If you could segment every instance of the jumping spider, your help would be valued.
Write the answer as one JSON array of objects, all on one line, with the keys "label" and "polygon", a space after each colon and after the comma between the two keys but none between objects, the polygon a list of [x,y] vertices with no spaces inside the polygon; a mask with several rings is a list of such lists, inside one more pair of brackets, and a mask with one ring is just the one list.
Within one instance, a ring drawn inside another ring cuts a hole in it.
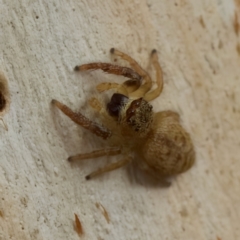
[{"label": "jumping spider", "polygon": [[51,102],[73,121],[98,136],[108,141],[110,147],[87,153],[69,157],[68,160],[70,161],[101,157],[106,155],[111,156],[120,154],[124,155],[122,159],[97,170],[86,176],[87,180],[99,175],[119,168],[129,163],[133,160],[133,152],[137,157],[137,163],[139,167],[153,176],[160,180],[161,179],[187,171],[194,163],[195,159],[195,154],[193,145],[189,135],[180,124],[180,119],[178,113],[170,111],[153,112],[152,107],[149,102],[156,98],[161,94],[163,87],[162,71],[158,59],[157,51],[153,50],[151,54],[151,61],[156,71],[157,88],[151,91],[152,81],[148,73],[142,69],[136,61],[126,54],[113,48],[109,51],[129,63],[131,68],[115,65],[108,63],[92,63],[76,66],[74,70],[78,71],[95,70],[99,69],[110,74],[121,75],[129,79],[122,84],[106,82],[97,85],[96,89],[101,92],[111,89],[117,91],[112,96],[109,102],[105,106],[97,99],[93,97],[90,101],[90,105],[99,113],[104,124],[104,126],[98,124],[79,113],[74,112],[65,105],[56,100]]}]

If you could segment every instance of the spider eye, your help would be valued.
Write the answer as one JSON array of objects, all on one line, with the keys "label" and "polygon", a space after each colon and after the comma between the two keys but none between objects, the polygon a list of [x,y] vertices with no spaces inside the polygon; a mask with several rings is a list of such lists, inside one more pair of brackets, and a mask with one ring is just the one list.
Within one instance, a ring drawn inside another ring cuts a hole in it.
[{"label": "spider eye", "polygon": [[117,93],[114,93],[111,98],[110,102],[107,105],[107,109],[109,113],[111,116],[115,116],[118,117],[121,109],[122,107],[128,99],[129,98],[125,96],[125,95]]}]

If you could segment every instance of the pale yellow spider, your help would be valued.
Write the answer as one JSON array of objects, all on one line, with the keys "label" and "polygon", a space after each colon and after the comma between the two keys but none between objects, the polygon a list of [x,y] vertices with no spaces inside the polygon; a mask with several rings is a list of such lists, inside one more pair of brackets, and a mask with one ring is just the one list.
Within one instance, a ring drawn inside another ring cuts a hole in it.
[{"label": "pale yellow spider", "polygon": [[80,113],[73,112],[70,108],[56,100],[52,100],[52,103],[76,123],[87,129],[91,132],[107,141],[110,147],[87,153],[79,154],[68,159],[70,161],[94,158],[105,156],[122,154],[124,156],[119,160],[93,172],[85,177],[90,179],[100,174],[114,170],[123,166],[129,163],[133,160],[133,152],[137,157],[137,162],[139,167],[158,179],[161,180],[166,177],[178,174],[186,171],[194,164],[195,158],[195,154],[193,145],[189,135],[180,124],[178,113],[170,111],[153,112],[152,107],[148,102],[158,97],[161,93],[163,88],[162,71],[159,64],[156,49],[151,52],[151,60],[156,72],[156,78],[157,88],[151,91],[152,85],[152,81],[149,75],[136,61],[126,54],[111,48],[110,52],[125,60],[130,64],[131,68],[124,67],[107,63],[92,63],[76,66],[75,71],[95,70],[100,69],[110,74],[121,75],[130,79],[121,84],[104,82],[96,86],[97,90],[101,92],[111,89],[116,90],[105,107],[95,98],[90,99],[90,104],[95,110],[99,112],[104,125],[100,125],[89,119]]}]

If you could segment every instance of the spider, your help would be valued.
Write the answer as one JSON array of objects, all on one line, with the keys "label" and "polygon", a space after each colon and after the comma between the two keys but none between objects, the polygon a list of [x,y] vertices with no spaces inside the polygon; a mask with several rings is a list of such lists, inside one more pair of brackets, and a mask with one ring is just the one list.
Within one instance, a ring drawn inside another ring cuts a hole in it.
[{"label": "spider", "polygon": [[107,140],[108,144],[107,148],[102,149],[69,157],[70,162],[77,160],[96,158],[104,156],[123,155],[121,159],[95,171],[86,176],[87,181],[101,174],[117,169],[130,163],[137,156],[137,163],[139,167],[157,179],[161,180],[174,175],[187,171],[194,164],[195,158],[195,154],[193,144],[189,135],[180,124],[180,118],[178,113],[171,111],[154,112],[149,102],[156,98],[161,94],[163,87],[163,83],[162,70],[158,61],[157,51],[153,50],[151,54],[151,62],[155,69],[157,88],[151,91],[152,85],[152,81],[148,73],[133,59],[129,55],[112,48],[110,52],[126,61],[130,64],[131,68],[121,66],[108,63],[100,63],[100,62],[85,64],[75,67],[74,70],[78,72],[90,70],[96,70],[100,69],[105,72],[111,74],[124,76],[129,79],[121,84],[109,82],[104,82],[97,85],[96,88],[100,93],[108,90],[113,89],[114,93],[105,105],[96,98],[91,98],[89,102],[90,106],[98,112],[104,125],[99,124],[86,117],[80,113],[73,112],[70,108],[58,101],[53,99],[52,104],[58,108],[73,121],[99,137]]}]

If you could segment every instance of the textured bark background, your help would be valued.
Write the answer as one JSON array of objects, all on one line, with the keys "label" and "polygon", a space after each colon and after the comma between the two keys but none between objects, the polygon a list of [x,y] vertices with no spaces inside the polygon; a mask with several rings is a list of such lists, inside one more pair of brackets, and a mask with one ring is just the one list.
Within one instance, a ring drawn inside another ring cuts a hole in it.
[{"label": "textured bark background", "polygon": [[[188,1],[184,0],[168,1],[151,0],[117,1],[33,1],[28,0],[18,1],[0,0],[0,69],[9,81],[11,99],[10,112],[3,117],[9,129],[0,128],[0,240],[16,239],[20,240],[37,239],[80,239],[74,228],[74,212],[78,215],[82,223],[84,231],[83,239],[153,240],[192,239],[224,240],[240,239],[240,160],[240,39],[239,35],[240,13],[240,0],[200,0]],[[104,145],[104,143],[73,123],[50,104],[52,98],[58,99],[73,108],[91,116],[87,100],[94,92],[94,86],[104,80],[120,81],[123,79],[97,72],[74,74],[73,67],[78,64],[94,61],[111,61],[109,51],[112,46],[129,54],[139,61],[144,67],[148,67],[150,51],[155,47],[159,52],[159,57],[164,73],[164,90],[161,96],[152,103],[156,111],[170,109],[178,112],[186,129],[190,132],[196,148],[197,162],[190,171],[173,179],[172,186],[166,189],[147,182],[136,174],[133,167],[126,167],[90,181],[85,181],[84,176],[93,170],[115,159],[112,158],[85,161],[71,165],[66,160],[69,155],[90,151]],[[101,203],[109,213],[110,223],[107,222],[102,213],[96,206],[96,202]]]}]

